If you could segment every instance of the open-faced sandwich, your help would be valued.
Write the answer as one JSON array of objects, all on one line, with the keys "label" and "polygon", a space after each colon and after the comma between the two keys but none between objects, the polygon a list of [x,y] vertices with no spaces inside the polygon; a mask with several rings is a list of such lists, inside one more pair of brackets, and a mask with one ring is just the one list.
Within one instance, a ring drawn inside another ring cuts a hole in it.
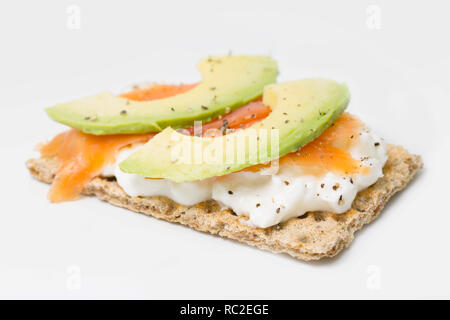
[{"label": "open-faced sandwich", "polygon": [[155,85],[135,88],[118,96],[107,92],[48,108],[47,112],[52,119],[71,127],[40,147],[41,157],[26,162],[31,174],[40,180],[51,184],[49,198],[52,203],[77,199],[82,195],[93,195],[112,204],[158,218],[187,225],[197,230],[212,233],[276,252],[285,252],[299,259],[308,260],[334,256],[352,241],[355,231],[375,219],[390,197],[405,186],[422,166],[421,157],[409,153],[401,147],[387,144],[355,116],[345,112],[350,97],[347,85],[324,79],[306,79],[276,84],[277,65],[271,58],[259,56],[226,56],[203,59],[199,66],[203,81],[190,85]]}]

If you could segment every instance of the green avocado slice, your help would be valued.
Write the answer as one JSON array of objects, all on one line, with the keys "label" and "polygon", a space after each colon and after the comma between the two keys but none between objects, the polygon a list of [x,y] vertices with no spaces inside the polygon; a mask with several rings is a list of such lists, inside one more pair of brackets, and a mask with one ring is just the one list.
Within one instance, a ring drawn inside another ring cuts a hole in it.
[{"label": "green avocado slice", "polygon": [[215,138],[205,138],[184,135],[169,127],[157,135],[146,144],[119,164],[122,171],[137,174],[151,178],[163,178],[178,182],[198,180],[218,176],[237,171],[250,166],[276,159],[286,154],[297,150],[317,137],[338,118],[347,106],[350,98],[349,91],[346,85],[331,80],[321,79],[306,79],[292,82],[268,85],[264,90],[263,102],[272,109],[271,114],[262,121],[248,128]]},{"label": "green avocado slice", "polygon": [[80,130],[86,133],[98,135],[153,132],[160,131],[166,127],[181,128],[192,125],[195,120],[209,121],[226,112],[234,109],[245,104],[261,95],[265,86],[275,82],[278,72],[276,62],[269,57],[263,56],[225,56],[221,57],[210,57],[201,61],[198,68],[202,76],[202,82],[187,92],[173,97],[152,101],[143,102],[131,101],[125,98],[119,97],[107,92],[51,107],[46,109],[49,116],[54,120]]}]

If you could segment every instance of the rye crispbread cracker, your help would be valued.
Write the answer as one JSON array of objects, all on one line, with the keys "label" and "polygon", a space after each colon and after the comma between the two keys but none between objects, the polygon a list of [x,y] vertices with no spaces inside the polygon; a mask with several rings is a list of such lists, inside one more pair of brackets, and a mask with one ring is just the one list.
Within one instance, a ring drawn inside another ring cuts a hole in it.
[{"label": "rye crispbread cracker", "polygon": [[[323,212],[311,212],[299,218],[293,218],[286,222],[266,229],[251,227],[242,222],[244,218],[237,216],[230,210],[221,209],[218,203],[212,200],[189,207],[180,205],[165,197],[129,197],[114,180],[100,177],[93,179],[86,187],[82,194],[95,196],[114,205],[161,219],[186,225],[200,231],[207,232],[232,239],[275,252],[283,252],[302,260],[317,260],[321,258],[334,256],[350,244],[354,237],[354,233],[365,225],[375,219],[391,196],[405,187],[423,165],[420,156],[409,154],[403,147],[388,145],[388,152],[389,158],[383,170],[384,174],[375,184],[359,193],[352,204],[352,209],[342,214],[335,214]],[[38,158],[28,160],[26,164],[32,175],[43,182],[52,183],[58,167],[57,159]]]}]

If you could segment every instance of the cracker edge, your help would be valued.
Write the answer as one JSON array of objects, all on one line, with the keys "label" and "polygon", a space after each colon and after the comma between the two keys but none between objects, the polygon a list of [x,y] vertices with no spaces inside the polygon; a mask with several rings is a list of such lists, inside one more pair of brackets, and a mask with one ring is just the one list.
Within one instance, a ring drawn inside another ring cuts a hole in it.
[{"label": "cracker edge", "polygon": [[[218,203],[213,200],[200,203],[193,206],[183,206],[165,197],[129,197],[116,182],[110,179],[98,177],[93,179],[83,191],[83,195],[94,196],[113,205],[160,219],[188,226],[197,230],[221,236],[277,253],[286,253],[295,258],[306,261],[320,259],[324,257],[333,257],[350,244],[354,238],[354,233],[377,217],[387,202],[395,193],[403,189],[423,166],[422,157],[408,153],[402,146],[388,145],[388,153],[389,157],[383,169],[384,176],[373,185],[360,192],[355,199],[350,210],[342,214],[336,214],[324,212],[310,212],[299,218],[293,218],[288,221],[269,228],[254,228],[246,225],[243,217],[236,216],[230,209],[221,209]],[[38,158],[29,160],[25,163],[33,177],[41,181],[51,183],[54,178],[59,165],[56,158]]]}]

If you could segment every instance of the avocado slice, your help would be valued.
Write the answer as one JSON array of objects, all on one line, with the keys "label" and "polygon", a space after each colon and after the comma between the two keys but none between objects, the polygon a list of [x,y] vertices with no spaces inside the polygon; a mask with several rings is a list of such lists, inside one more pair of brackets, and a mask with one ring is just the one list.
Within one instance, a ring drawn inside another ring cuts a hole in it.
[{"label": "avocado slice", "polygon": [[[215,138],[205,138],[183,135],[169,127],[157,135],[146,144],[119,164],[122,171],[129,173],[133,173],[152,178],[164,178],[178,182],[198,180],[221,175],[237,171],[252,165],[263,163],[276,159],[286,154],[297,150],[317,137],[338,118],[347,106],[349,101],[349,91],[346,85],[331,80],[321,79],[306,79],[292,82],[268,85],[264,90],[263,103],[272,109],[271,114],[262,121],[248,128]],[[279,137],[279,141],[273,138],[277,133]],[[252,146],[250,139],[258,142]],[[211,157],[211,150],[215,150],[215,155]]]},{"label": "avocado slice", "polygon": [[173,97],[152,101],[143,102],[131,101],[125,98],[119,97],[107,92],[51,107],[46,109],[49,116],[54,120],[80,130],[86,133],[98,135],[133,133],[143,133],[160,131],[166,127],[181,128],[192,125],[195,120],[201,120],[208,121],[249,102],[262,94],[264,86],[275,82],[278,73],[276,61],[267,56],[224,56],[222,57],[212,57],[202,60],[198,67],[203,79],[201,83],[187,92]]}]

